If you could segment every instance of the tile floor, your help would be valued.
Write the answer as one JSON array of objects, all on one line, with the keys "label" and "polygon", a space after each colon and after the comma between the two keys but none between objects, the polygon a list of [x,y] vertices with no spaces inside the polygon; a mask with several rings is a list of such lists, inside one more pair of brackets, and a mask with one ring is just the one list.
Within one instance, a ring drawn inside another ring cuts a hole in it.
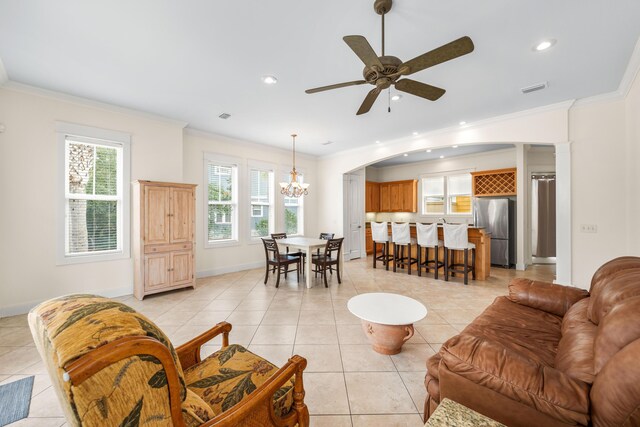
[{"label": "tile floor", "polygon": [[[423,383],[426,359],[439,349],[442,342],[462,329],[499,295],[505,295],[510,277],[526,277],[549,281],[553,279],[554,266],[544,265],[534,266],[525,272],[495,268],[489,280],[464,286],[459,278],[449,282],[434,280],[431,275],[420,277],[373,268],[364,259],[346,262],[342,285],[333,277],[327,290],[318,279],[314,288],[307,289],[291,275],[276,290],[274,278],[264,285],[262,268],[200,279],[195,290],[183,290],[148,297],[142,302],[128,295],[119,299],[148,316],[164,330],[177,346],[224,319],[232,324],[231,342],[240,344],[280,366],[293,354],[300,354],[309,360],[305,375],[306,402],[310,410],[312,426],[420,426],[425,392]],[[42,362],[33,344],[25,315],[0,319],[0,384],[35,374],[33,394],[29,417],[11,425],[18,426],[58,427],[66,424]],[[416,333],[397,356],[384,356],[372,351],[357,319],[346,309],[347,299],[359,293],[380,291],[400,293],[422,301],[428,308],[428,316],[416,325]],[[204,347],[203,353],[208,354],[218,349],[220,344],[218,340]]]}]

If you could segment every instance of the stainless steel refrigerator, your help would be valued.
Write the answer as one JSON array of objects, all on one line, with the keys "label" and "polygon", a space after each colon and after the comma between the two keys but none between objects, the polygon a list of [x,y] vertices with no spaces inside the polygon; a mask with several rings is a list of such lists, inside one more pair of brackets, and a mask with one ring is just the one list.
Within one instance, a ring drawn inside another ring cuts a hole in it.
[{"label": "stainless steel refrigerator", "polygon": [[477,227],[484,227],[487,232],[491,233],[491,264],[502,266],[508,268],[516,263],[516,246],[515,242],[516,234],[515,224],[516,220],[515,210],[515,202],[507,198],[484,198],[474,198],[473,204],[474,224]]}]

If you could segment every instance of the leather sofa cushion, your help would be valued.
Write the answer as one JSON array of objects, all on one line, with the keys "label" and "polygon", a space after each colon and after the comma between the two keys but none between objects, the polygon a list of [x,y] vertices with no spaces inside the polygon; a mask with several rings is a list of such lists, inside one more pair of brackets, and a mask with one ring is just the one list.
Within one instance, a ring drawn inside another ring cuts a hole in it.
[{"label": "leather sofa cushion", "polygon": [[589,296],[589,293],[585,290],[569,286],[565,286],[522,278],[515,278],[509,284],[509,293],[508,298],[513,302],[541,310],[559,316],[564,316],[568,309],[575,303],[580,300]]},{"label": "leather sofa cushion", "polygon": [[594,352],[594,372],[597,374],[615,354],[630,343],[640,338],[640,296],[636,296],[623,301],[617,304],[604,318],[600,323],[595,339]]},{"label": "leather sofa cushion", "polygon": [[536,362],[529,358],[498,343],[480,337],[461,334],[447,341],[440,351],[442,358],[441,367],[474,383],[479,384],[520,403],[535,409],[567,424],[587,425],[589,421],[589,385],[583,382],[576,380],[560,371]]},{"label": "leather sofa cushion", "polygon": [[640,426],[640,364],[637,357],[640,353],[640,338],[617,352],[597,375],[590,393],[591,401],[591,410],[594,426]]},{"label": "leather sofa cushion", "polygon": [[505,296],[496,298],[492,304],[478,317],[462,331],[462,333],[484,338],[500,344],[509,349],[519,353],[528,358],[545,366],[554,366],[557,349],[561,334],[562,318],[558,316],[523,305],[512,302]]},{"label": "leather sofa cushion", "polygon": [[616,258],[607,262],[597,269],[592,278],[589,292],[592,295],[599,292],[599,288],[606,285],[606,281],[610,278],[611,275],[624,270],[636,268],[640,268],[640,257],[628,256]]},{"label": "leather sofa cushion", "polygon": [[[602,265],[593,275],[589,292],[592,297],[598,296],[602,288],[609,286],[609,281],[618,274],[627,270],[640,268],[640,257],[625,256],[614,259]],[[592,306],[590,305],[588,312],[588,317],[592,320]]]},{"label": "leather sofa cushion", "polygon": [[588,315],[590,320],[597,325],[617,304],[629,298],[640,295],[640,269],[627,269],[629,270],[620,271],[612,275],[607,281],[606,286],[601,287],[598,292],[594,294],[590,297],[590,301]]},{"label": "leather sofa cushion", "polygon": [[590,384],[594,381],[594,344],[597,328],[587,317],[587,310],[589,303],[589,298],[577,302],[569,309],[563,319],[562,328],[562,337],[560,340],[556,357],[555,368],[562,371],[572,377]]}]

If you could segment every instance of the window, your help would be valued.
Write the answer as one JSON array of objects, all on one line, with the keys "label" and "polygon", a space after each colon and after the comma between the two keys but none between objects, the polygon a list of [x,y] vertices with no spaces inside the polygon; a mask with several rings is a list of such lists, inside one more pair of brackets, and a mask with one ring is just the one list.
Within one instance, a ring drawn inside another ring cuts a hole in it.
[{"label": "window", "polygon": [[129,198],[128,185],[123,184],[129,181],[129,151],[130,135],[65,123],[56,123],[64,160],[63,193],[60,215],[63,221],[59,233],[60,247],[58,264],[106,260],[129,257],[128,239],[129,233]]},{"label": "window", "polygon": [[471,188],[472,186],[471,176],[468,172],[464,174],[452,175],[448,177],[447,191],[448,195],[448,213],[453,214],[471,214],[472,210]]},{"label": "window", "polygon": [[471,182],[471,177],[470,173],[448,175],[430,176],[422,178],[422,215],[471,215],[472,211]]},{"label": "window", "polygon": [[[303,204],[304,198],[302,197],[297,198],[293,197],[284,197],[285,232],[289,235],[304,235],[303,212]],[[284,174],[282,182],[289,182],[290,178],[290,174]],[[298,183],[304,183],[303,175],[299,173],[298,176]]]},{"label": "window", "polygon": [[251,167],[249,172],[250,190],[250,209],[251,213],[250,224],[250,234],[251,238],[267,237],[273,230],[273,208],[272,204],[273,198],[273,170]]},{"label": "window", "polygon": [[445,214],[444,205],[444,182],[445,184],[444,176],[440,176],[438,177],[430,177],[422,179],[423,209],[423,215],[436,214]]},{"label": "window", "polygon": [[221,161],[214,156],[207,156],[205,158],[207,194],[207,244],[212,244],[237,241],[237,191],[238,169],[237,163],[231,162]]}]

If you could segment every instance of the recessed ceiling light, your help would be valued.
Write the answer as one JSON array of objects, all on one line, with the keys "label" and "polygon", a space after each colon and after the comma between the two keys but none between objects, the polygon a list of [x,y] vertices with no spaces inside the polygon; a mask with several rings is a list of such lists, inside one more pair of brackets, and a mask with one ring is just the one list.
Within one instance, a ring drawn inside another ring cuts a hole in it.
[{"label": "recessed ceiling light", "polygon": [[443,159],[444,157],[444,155],[442,155],[438,158]]},{"label": "recessed ceiling light", "polygon": [[264,75],[266,76],[262,76],[261,78],[264,84],[271,85],[278,83],[276,82],[278,81],[276,77],[271,75]]},{"label": "recessed ceiling light", "polygon": [[548,49],[553,46],[556,42],[556,40],[554,39],[550,39],[542,41],[541,42],[534,46],[534,50],[537,51],[543,51]]},{"label": "recessed ceiling light", "polygon": [[427,149],[426,151],[427,153],[431,153],[433,151],[431,149]]},{"label": "recessed ceiling light", "polygon": [[408,156],[408,153],[404,153],[403,156],[406,157]]},{"label": "recessed ceiling light", "polygon": [[453,145],[452,148],[454,148],[454,149],[459,147],[457,146],[459,145]]},{"label": "recessed ceiling light", "polygon": [[223,113],[218,116],[218,117],[222,119],[226,119],[225,120],[231,117],[231,115],[227,113]]},{"label": "recessed ceiling light", "polygon": [[420,134],[416,131],[415,130],[412,134],[414,135],[412,136],[417,136]]},{"label": "recessed ceiling light", "polygon": [[394,95],[391,98],[392,101],[399,101],[402,97],[402,95],[398,94]]},{"label": "recessed ceiling light", "polygon": [[461,121],[460,120],[459,125],[462,126],[466,124],[466,121]]}]

